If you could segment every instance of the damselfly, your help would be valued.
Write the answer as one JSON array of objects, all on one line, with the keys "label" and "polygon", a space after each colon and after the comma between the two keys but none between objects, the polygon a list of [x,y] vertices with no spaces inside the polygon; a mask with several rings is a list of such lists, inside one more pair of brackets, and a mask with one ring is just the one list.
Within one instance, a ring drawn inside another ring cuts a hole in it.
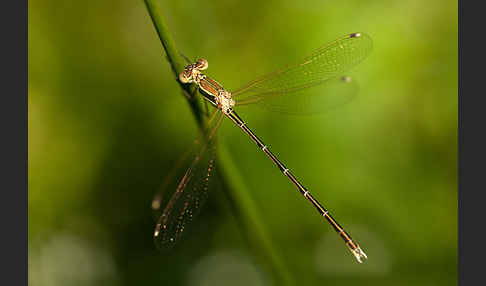
[{"label": "damselfly", "polygon": [[[279,95],[297,95],[305,89],[314,86],[322,84],[331,85],[336,83],[346,85],[351,81],[350,77],[343,76],[343,73],[364,60],[372,50],[372,39],[364,33],[353,33],[336,40],[318,49],[299,63],[268,74],[257,79],[232,92],[227,91],[217,82],[203,73],[209,67],[206,59],[200,59],[193,63],[186,66],[179,76],[179,80],[183,83],[194,83],[205,100],[217,108],[209,120],[209,124],[197,150],[194,159],[181,180],[175,192],[168,202],[158,220],[154,233],[154,238],[158,246],[169,247],[178,241],[186,226],[198,212],[207,195],[209,180],[214,167],[214,135],[224,116],[228,118],[242,130],[270,159],[300,192],[331,225],[344,241],[359,263],[367,257],[360,247],[321,204],[317,201],[303,185],[291,172],[252,131],[234,110],[234,106],[256,103],[272,106],[272,99]],[[152,208],[156,210],[160,210],[162,198],[158,193],[153,201]]]}]

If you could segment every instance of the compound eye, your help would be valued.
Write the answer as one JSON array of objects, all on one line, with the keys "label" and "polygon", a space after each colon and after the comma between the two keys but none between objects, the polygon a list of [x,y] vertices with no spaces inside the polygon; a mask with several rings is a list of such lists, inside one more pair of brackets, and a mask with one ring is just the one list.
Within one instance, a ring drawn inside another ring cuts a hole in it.
[{"label": "compound eye", "polygon": [[183,83],[189,83],[191,81],[192,73],[186,73],[186,71],[182,71],[179,75],[179,81]]},{"label": "compound eye", "polygon": [[200,70],[204,70],[208,68],[208,61],[205,59],[199,59],[196,63],[196,67]]}]

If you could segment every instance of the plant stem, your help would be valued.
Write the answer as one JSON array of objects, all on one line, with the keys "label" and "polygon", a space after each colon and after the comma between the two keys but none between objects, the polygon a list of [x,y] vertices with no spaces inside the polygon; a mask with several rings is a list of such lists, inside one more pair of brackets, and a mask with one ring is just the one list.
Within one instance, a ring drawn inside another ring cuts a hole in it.
[{"label": "plant stem", "polygon": [[294,285],[293,280],[287,268],[267,233],[263,222],[256,206],[250,195],[250,194],[238,169],[231,157],[230,153],[227,149],[225,144],[218,145],[218,154],[219,162],[224,184],[229,181],[232,185],[225,189],[228,200],[232,205],[232,209],[240,227],[245,230],[244,234],[246,239],[257,256],[259,256],[269,267],[275,280],[275,285]]},{"label": "plant stem", "polygon": [[[172,70],[175,76],[175,77],[183,91],[191,95],[195,93],[195,87],[192,85],[185,85],[178,81],[178,75],[184,68],[184,60],[177,49],[174,41],[168,29],[161,11],[160,1],[154,0],[144,0],[145,4],[158,34],[160,40],[163,46]],[[202,114],[199,102],[196,97],[188,97],[188,102],[200,127],[203,126]]]},{"label": "plant stem", "polygon": [[[237,168],[230,156],[224,145],[218,146],[218,156],[221,168],[219,168],[225,192],[230,202],[234,207],[235,216],[244,231],[247,241],[251,244],[252,248],[265,265],[269,266],[276,285],[290,285],[294,284],[289,272],[272,243],[265,229],[264,224],[251,197]],[[159,0],[145,0],[146,6],[165,51],[173,72],[178,80],[178,75],[184,68],[184,62],[177,49],[174,41],[168,29],[163,16]],[[202,112],[198,101],[196,97],[192,97],[188,99],[192,111],[200,128],[203,128]],[[178,81],[182,89],[190,94],[194,94],[195,90],[193,85],[184,85]]]}]

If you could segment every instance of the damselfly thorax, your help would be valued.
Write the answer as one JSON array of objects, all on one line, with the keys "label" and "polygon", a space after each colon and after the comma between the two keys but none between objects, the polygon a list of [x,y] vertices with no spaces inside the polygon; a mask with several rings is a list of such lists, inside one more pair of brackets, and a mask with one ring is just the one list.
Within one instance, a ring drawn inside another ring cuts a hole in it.
[{"label": "damselfly thorax", "polygon": [[232,94],[223,88],[219,83],[207,76],[200,71],[207,69],[208,65],[208,61],[205,59],[200,59],[195,63],[187,65],[183,71],[179,74],[179,80],[183,83],[193,83],[197,84],[200,89],[207,100],[208,100],[225,114],[229,114],[230,110],[235,105],[235,101],[232,98]]}]

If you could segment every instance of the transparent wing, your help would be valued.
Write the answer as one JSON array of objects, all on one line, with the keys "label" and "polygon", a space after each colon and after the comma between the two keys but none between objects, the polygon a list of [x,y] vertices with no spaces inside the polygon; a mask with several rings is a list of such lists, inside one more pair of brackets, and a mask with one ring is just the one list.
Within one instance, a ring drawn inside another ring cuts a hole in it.
[{"label": "transparent wing", "polygon": [[[162,191],[156,194],[152,203],[152,209],[159,214],[154,232],[154,240],[158,249],[169,249],[178,241],[187,227],[199,213],[202,206],[207,199],[210,180],[214,170],[215,148],[215,133],[221,123],[223,116],[222,112],[216,111],[211,118],[206,132],[197,140],[189,154],[193,154],[193,159],[178,184],[175,191],[172,195],[160,214],[160,210],[163,205],[163,198]],[[185,155],[186,159],[189,156]],[[169,183],[165,182],[166,186]]]},{"label": "transparent wing", "polygon": [[336,40],[318,49],[299,63],[263,76],[255,80],[232,92],[233,98],[237,100],[266,97],[274,95],[278,95],[294,93],[303,89],[318,85],[342,75],[346,71],[358,64],[368,56],[372,49],[372,41],[370,37],[363,33],[353,33]]},{"label": "transparent wing", "polygon": [[189,165],[188,159],[194,159],[202,150],[206,146],[203,144],[209,144],[209,139],[214,140],[213,135],[217,130],[217,125],[222,116],[218,110],[215,110],[208,118],[203,132],[200,132],[195,140],[193,145],[180,157],[171,170],[169,174],[166,175],[161,185],[155,195],[152,201],[152,208],[157,221],[160,217],[163,210],[160,208],[167,205],[168,201],[167,196],[168,198],[167,190],[176,189],[180,182],[175,180],[177,176],[183,177],[185,173],[182,167]]},{"label": "transparent wing", "polygon": [[301,91],[297,94],[288,93],[277,96],[250,97],[242,100],[236,100],[236,106],[256,106],[263,109],[275,112],[292,115],[311,115],[318,114],[333,110],[346,104],[354,99],[358,93],[359,87],[355,80],[348,76],[344,76],[337,78],[328,80],[324,84],[312,87]]}]

